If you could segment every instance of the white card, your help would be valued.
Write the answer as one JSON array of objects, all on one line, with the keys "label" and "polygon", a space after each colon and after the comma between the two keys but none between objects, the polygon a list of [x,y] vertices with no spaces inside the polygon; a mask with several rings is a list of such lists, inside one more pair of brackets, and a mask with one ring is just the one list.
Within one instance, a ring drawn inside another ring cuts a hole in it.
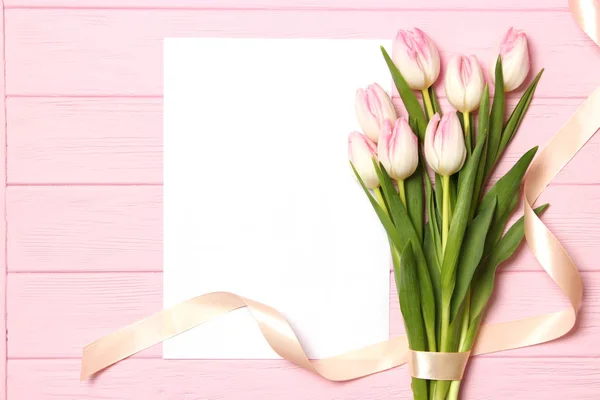
[{"label": "white card", "polygon": [[[285,315],[311,358],[328,357],[388,339],[389,331],[389,253],[385,234],[367,199],[352,174],[347,157],[347,134],[358,127],[354,110],[355,89],[376,81],[389,90],[391,80],[379,47],[386,41],[310,39],[227,39],[165,38],[164,59],[164,307],[212,291],[229,291],[272,306]],[[258,359],[279,358],[269,346],[246,309],[238,310],[164,342],[163,358]]]}]

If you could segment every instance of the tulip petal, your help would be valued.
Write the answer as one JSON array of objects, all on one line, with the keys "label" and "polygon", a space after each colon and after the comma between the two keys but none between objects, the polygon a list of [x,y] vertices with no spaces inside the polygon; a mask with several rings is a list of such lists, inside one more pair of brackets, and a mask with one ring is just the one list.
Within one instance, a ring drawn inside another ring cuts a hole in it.
[{"label": "tulip petal", "polygon": [[356,169],[367,187],[371,189],[375,188],[379,186],[379,182],[374,166],[373,168],[372,160],[377,157],[377,153],[376,145],[365,136],[358,132],[353,132],[349,135],[348,142],[348,149],[349,159]]},{"label": "tulip petal", "polygon": [[413,30],[399,30],[393,45],[393,58],[394,62],[411,88],[415,90],[424,90],[431,86],[435,81],[439,75],[440,65],[439,53],[434,43],[420,30],[416,28]]}]

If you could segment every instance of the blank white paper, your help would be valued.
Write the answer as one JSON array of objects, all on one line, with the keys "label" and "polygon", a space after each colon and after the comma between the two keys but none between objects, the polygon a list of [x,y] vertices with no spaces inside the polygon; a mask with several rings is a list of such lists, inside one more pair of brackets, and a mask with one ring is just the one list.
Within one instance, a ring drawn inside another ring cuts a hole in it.
[{"label": "blank white paper", "polygon": [[[376,40],[168,38],[164,50],[164,307],[212,291],[228,291],[268,304],[286,315],[311,359],[328,357],[388,339],[389,331],[389,253],[386,236],[367,199],[352,174],[347,157],[347,134],[358,129],[354,109],[355,90],[376,81],[389,91],[390,77],[378,46],[386,42]],[[247,310],[241,309],[166,341],[163,347],[164,358],[242,359],[279,358],[267,344]]]}]

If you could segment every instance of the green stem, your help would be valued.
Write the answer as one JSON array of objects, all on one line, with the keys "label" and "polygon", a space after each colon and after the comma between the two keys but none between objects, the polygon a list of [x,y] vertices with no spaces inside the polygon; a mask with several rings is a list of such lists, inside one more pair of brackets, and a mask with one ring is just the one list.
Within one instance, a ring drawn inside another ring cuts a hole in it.
[{"label": "green stem", "polygon": [[458,397],[460,389],[460,385],[461,381],[452,381],[450,385],[450,388],[446,400],[458,400]]},{"label": "green stem", "polygon": [[428,382],[430,382],[429,397],[430,400],[434,400],[435,399],[436,387],[438,381],[432,380]]},{"label": "green stem", "polygon": [[405,188],[405,184],[404,180],[399,180],[397,181],[398,185],[398,189],[400,198],[405,208],[407,207],[406,194]]},{"label": "green stem", "polygon": [[450,343],[448,335],[449,327],[449,307],[442,306],[441,326],[440,345],[440,352],[447,352],[449,351],[448,347]]},{"label": "green stem", "polygon": [[[471,350],[481,321],[481,317],[477,317],[469,326],[468,322],[469,318],[465,318],[463,321],[463,333],[461,333],[460,345],[458,351],[461,352],[469,351]],[[458,400],[460,389],[461,381],[452,381],[447,398],[446,400]],[[466,333],[464,330],[465,324],[467,327]]]},{"label": "green stem", "polygon": [[[466,295],[464,302],[464,309],[462,317],[461,328],[458,351],[463,352],[470,350],[474,337],[475,336],[469,336],[470,305],[471,290],[469,290]],[[458,400],[458,396],[459,394],[461,381],[452,381],[450,386],[446,400]]]},{"label": "green stem", "polygon": [[442,251],[445,251],[446,246],[448,237],[449,226],[450,212],[450,175],[443,175],[442,178],[443,194],[442,217]]},{"label": "green stem", "polygon": [[381,190],[381,186],[380,188],[379,186],[372,190],[374,191],[375,197],[377,201],[381,207],[385,212],[385,213],[389,215],[388,213],[387,206],[386,206]]},{"label": "green stem", "polygon": [[423,97],[423,101],[429,118],[430,118],[434,115],[434,111],[433,106],[430,95],[429,94],[428,89],[423,89],[425,90],[422,90]]},{"label": "green stem", "polygon": [[470,120],[469,112],[463,112],[464,128],[465,141],[468,154],[470,156],[472,152],[472,146]]},{"label": "green stem", "polygon": [[[442,189],[443,193],[442,206],[442,253],[444,253],[448,238],[450,215],[450,176],[444,175],[442,177]],[[440,327],[440,352],[447,352],[451,351],[449,347],[451,342],[448,336],[449,332],[450,318],[450,312],[449,305],[447,306],[442,305]],[[434,394],[433,398],[436,400],[444,400],[448,389],[448,383],[445,381],[439,381],[434,386]]]},{"label": "green stem", "polygon": [[[444,252],[447,244],[449,228],[450,198],[450,176],[444,175],[442,178],[443,202],[442,207],[442,255]],[[448,347],[449,343],[448,332],[450,322],[449,319],[449,306],[442,305],[441,316],[441,321],[440,325],[441,329],[440,336],[440,351],[449,351]]]},{"label": "green stem", "polygon": [[469,289],[466,294],[464,301],[464,309],[459,342],[459,349],[462,349],[464,346],[467,338],[467,334],[469,326],[470,314],[470,306],[471,290]]}]

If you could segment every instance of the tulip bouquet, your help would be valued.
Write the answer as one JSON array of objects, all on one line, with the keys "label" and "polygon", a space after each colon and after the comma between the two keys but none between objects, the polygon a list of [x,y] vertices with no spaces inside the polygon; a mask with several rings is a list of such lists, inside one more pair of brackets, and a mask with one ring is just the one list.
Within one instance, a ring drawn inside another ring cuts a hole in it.
[{"label": "tulip bouquet", "polygon": [[[382,46],[383,55],[408,115],[399,117],[388,95],[376,84],[357,91],[356,110],[359,123],[364,133],[354,132],[349,135],[349,157],[355,174],[388,235],[398,294],[410,348],[415,351],[440,352],[469,352],[473,346],[483,314],[493,289],[496,269],[515,252],[524,235],[523,220],[519,220],[505,232],[507,221],[517,205],[521,181],[538,148],[527,151],[506,174],[487,190],[489,177],[518,128],[529,106],[543,70],[533,79],[510,115],[506,118],[505,96],[524,82],[530,70],[527,39],[524,33],[511,28],[502,41],[491,79],[494,85],[493,102],[477,57],[456,55],[449,61],[444,78],[446,98],[455,109],[443,114],[432,86],[440,74],[440,58],[435,44],[421,30],[399,31],[391,58]],[[460,381],[435,381],[413,378],[412,387],[415,400],[458,399]],[[414,91],[422,92],[422,106]],[[538,213],[546,209],[545,205],[536,209]]]}]

